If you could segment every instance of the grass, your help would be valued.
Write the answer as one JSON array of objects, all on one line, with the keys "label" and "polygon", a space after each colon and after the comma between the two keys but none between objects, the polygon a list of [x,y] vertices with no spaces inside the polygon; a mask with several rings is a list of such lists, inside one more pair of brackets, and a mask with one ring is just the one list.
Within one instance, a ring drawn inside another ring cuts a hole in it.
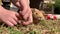
[{"label": "grass", "polygon": [[31,24],[27,26],[18,25],[13,27],[7,27],[3,25],[0,25],[0,34],[60,34],[60,20],[41,20],[39,23],[35,24]]}]

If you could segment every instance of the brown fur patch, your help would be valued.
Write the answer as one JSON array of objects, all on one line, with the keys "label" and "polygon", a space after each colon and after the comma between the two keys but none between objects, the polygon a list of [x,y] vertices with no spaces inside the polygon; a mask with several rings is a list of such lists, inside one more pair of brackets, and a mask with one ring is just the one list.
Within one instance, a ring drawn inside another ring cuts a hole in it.
[{"label": "brown fur patch", "polygon": [[33,17],[34,23],[37,22],[39,22],[41,19],[45,19],[44,16],[42,9],[41,11],[37,9],[32,9]]}]

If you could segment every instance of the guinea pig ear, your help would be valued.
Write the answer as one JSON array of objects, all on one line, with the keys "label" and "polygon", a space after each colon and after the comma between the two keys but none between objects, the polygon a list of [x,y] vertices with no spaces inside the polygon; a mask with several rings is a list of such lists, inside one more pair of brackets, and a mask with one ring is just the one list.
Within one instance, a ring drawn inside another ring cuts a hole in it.
[{"label": "guinea pig ear", "polygon": [[35,9],[32,9],[33,14],[35,11]]}]

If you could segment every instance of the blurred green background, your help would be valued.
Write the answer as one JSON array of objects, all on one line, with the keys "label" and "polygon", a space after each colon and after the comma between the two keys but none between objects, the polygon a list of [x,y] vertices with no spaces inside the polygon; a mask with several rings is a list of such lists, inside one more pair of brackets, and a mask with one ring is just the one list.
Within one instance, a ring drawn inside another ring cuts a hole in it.
[{"label": "blurred green background", "polygon": [[55,6],[54,4],[55,9],[55,13],[60,14],[60,0],[55,0]]}]

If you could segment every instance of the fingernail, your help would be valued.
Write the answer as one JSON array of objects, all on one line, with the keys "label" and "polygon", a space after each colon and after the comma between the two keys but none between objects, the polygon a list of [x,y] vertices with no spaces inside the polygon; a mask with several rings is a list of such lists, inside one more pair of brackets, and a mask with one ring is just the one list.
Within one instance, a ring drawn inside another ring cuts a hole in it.
[{"label": "fingernail", "polygon": [[17,25],[17,23],[14,24]]},{"label": "fingernail", "polygon": [[24,23],[22,24],[26,26],[30,24],[28,22],[24,22]]},{"label": "fingernail", "polygon": [[15,25],[12,24],[8,26],[12,27]]},{"label": "fingernail", "polygon": [[18,23],[21,24],[21,20],[19,20]]}]

